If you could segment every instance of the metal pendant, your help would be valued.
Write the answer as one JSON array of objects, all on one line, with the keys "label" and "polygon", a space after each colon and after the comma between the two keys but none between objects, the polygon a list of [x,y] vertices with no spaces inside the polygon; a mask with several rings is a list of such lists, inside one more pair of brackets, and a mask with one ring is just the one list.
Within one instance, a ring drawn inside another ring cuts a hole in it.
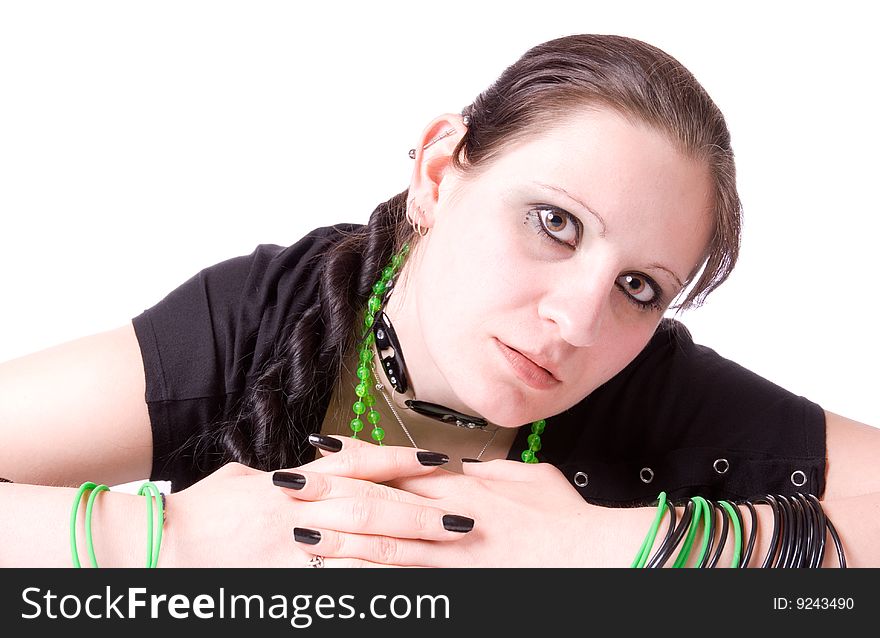
[{"label": "metal pendant", "polygon": [[452,424],[469,429],[485,429],[488,424],[486,420],[480,417],[468,415],[461,413],[444,406],[423,401],[413,400],[406,400],[405,405],[415,412],[443,422]]},{"label": "metal pendant", "polygon": [[373,328],[377,349],[385,374],[397,393],[405,393],[408,388],[408,379],[405,371],[406,367],[401,348],[395,332],[387,315],[382,310]]}]

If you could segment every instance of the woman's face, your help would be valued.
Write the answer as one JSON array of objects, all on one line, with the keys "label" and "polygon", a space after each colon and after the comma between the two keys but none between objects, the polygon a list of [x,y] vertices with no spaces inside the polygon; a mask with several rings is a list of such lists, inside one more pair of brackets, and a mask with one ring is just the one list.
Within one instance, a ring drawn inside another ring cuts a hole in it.
[{"label": "woman's face", "polygon": [[570,408],[621,370],[646,346],[668,305],[700,261],[711,235],[710,180],[707,166],[682,156],[662,135],[644,125],[633,124],[611,110],[591,110],[577,114],[549,131],[510,147],[476,176],[464,178],[451,168],[443,172],[434,200],[417,190],[429,230],[408,261],[406,276],[387,308],[400,338],[417,397],[483,416],[502,426],[517,426]]}]

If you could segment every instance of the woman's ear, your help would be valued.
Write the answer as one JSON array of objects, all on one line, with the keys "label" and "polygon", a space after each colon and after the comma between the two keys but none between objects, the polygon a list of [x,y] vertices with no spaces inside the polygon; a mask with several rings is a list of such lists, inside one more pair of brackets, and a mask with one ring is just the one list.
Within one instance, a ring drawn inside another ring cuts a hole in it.
[{"label": "woman's ear", "polygon": [[424,130],[412,154],[415,163],[409,189],[409,205],[415,207],[419,214],[421,227],[430,228],[433,224],[435,207],[437,203],[440,185],[450,172],[452,156],[455,149],[466,131],[461,114],[444,114],[432,120]]}]

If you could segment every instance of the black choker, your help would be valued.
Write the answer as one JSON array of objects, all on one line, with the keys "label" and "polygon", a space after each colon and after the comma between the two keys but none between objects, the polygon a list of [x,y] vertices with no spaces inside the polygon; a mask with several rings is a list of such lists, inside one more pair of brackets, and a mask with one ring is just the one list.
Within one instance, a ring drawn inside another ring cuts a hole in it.
[{"label": "black choker", "polygon": [[[400,345],[390,320],[384,311],[379,313],[378,319],[375,323],[373,329],[378,353],[387,377],[396,391],[402,394],[406,392],[408,388],[407,376],[405,370],[405,363]],[[391,354],[386,354],[389,350]]]},{"label": "black choker", "polygon": [[[384,370],[389,381],[397,392],[403,394],[408,390],[408,382],[405,363],[401,346],[389,318],[384,311],[379,313],[373,328],[377,350]],[[415,412],[442,422],[452,424],[469,429],[485,429],[488,423],[483,417],[467,415],[438,404],[415,400],[405,400],[406,406]]]},{"label": "black choker", "polygon": [[488,424],[486,420],[480,417],[472,416],[461,413],[445,406],[427,402],[415,400],[406,400],[405,404],[415,412],[435,419],[443,422],[452,424],[469,429],[485,429]]}]

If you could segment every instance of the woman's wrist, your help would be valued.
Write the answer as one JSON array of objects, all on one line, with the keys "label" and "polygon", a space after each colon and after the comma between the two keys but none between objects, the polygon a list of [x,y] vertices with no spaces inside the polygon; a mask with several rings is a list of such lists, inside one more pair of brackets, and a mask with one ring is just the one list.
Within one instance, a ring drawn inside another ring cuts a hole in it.
[{"label": "woman's wrist", "polygon": [[[585,502],[583,507],[572,513],[568,520],[567,527],[558,538],[559,544],[556,551],[568,557],[565,566],[574,567],[605,568],[628,567],[633,556],[640,546],[651,523],[654,511],[650,508],[614,508],[590,504]],[[568,545],[567,551],[561,551],[562,545]]]},{"label": "woman's wrist", "polygon": [[178,561],[179,551],[179,542],[181,517],[178,509],[175,509],[175,505],[180,505],[176,501],[176,494],[167,494],[163,496],[164,505],[163,509],[164,515],[164,528],[160,553],[157,566],[158,568],[179,566],[182,564]]},{"label": "woman's wrist", "polygon": [[[656,516],[657,506],[625,508],[608,507],[586,504],[586,508],[578,512],[570,519],[571,531],[566,537],[576,540],[570,550],[571,567],[594,567],[629,568],[641,547]],[[757,517],[757,527],[749,567],[760,567],[772,543],[773,513],[768,505],[760,504],[755,506]],[[725,545],[715,567],[730,567],[736,549],[733,525],[728,525]],[[653,557],[662,544],[668,530],[670,519],[667,511],[661,521],[652,546],[648,551],[649,557]],[[743,545],[747,543],[753,524],[751,514],[746,506],[740,505]],[[699,554],[698,547],[703,535],[702,528],[698,535],[686,566],[695,566]],[[717,523],[713,532],[713,553],[719,541],[722,527],[720,518],[716,518]],[[684,543],[680,543],[664,566],[671,567]],[[682,504],[675,508],[677,525],[681,523],[685,508]]]},{"label": "woman's wrist", "polygon": [[[77,488],[19,484],[3,484],[0,490],[0,505],[6,511],[16,513],[4,521],[0,543],[0,566],[67,567],[72,565],[70,534],[71,511]],[[94,550],[100,567],[131,567],[144,565],[146,550],[146,513],[144,498],[128,493],[111,491],[98,493],[93,505],[91,525]],[[85,534],[86,498],[81,501],[76,518],[76,536],[78,553],[82,566],[89,567],[90,563]]]},{"label": "woman's wrist", "polygon": [[[147,510],[146,497],[128,493],[110,491],[97,494],[91,517],[91,531],[95,556],[100,567],[145,567],[148,540],[147,529]],[[83,567],[90,566],[85,530],[85,498],[78,509],[76,534],[78,554]],[[68,503],[73,504],[73,490]]]}]

